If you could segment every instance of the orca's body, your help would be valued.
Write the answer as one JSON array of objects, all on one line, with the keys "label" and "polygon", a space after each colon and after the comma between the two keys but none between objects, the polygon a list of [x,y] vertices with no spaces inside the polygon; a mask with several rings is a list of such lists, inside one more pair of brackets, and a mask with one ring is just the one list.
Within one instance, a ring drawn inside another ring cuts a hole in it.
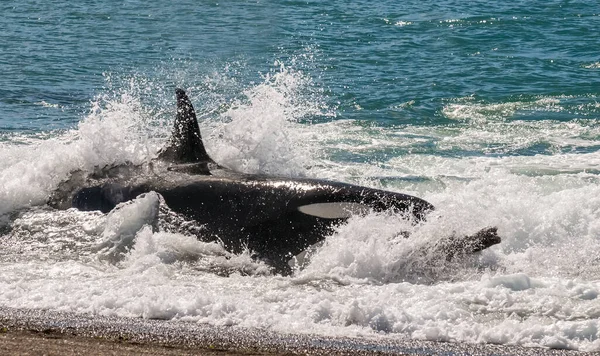
[{"label": "orca's body", "polygon": [[[173,135],[166,147],[159,154],[158,159],[147,165],[141,166],[126,165],[109,168],[65,182],[59,190],[63,193],[51,204],[60,208],[74,207],[83,210],[100,210],[107,213],[119,203],[136,198],[139,194],[155,191],[161,194],[169,208],[187,219],[203,225],[202,239],[221,240],[227,249],[237,252],[247,247],[282,273],[289,273],[288,260],[312,245],[321,241],[338,225],[354,214],[364,214],[370,211],[392,211],[400,214],[405,218],[421,221],[434,207],[424,200],[408,195],[342,183],[315,179],[297,178],[284,178],[236,173],[219,166],[207,154],[203,144],[193,106],[183,90],[177,89],[177,115]],[[494,227],[469,237],[450,240],[448,255],[477,252],[501,241]]]}]

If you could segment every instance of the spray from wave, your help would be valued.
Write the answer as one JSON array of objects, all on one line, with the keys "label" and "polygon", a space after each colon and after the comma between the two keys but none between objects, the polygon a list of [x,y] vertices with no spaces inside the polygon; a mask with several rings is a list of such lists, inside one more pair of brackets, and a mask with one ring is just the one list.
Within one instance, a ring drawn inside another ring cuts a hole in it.
[{"label": "spray from wave", "polygon": [[[166,94],[163,86],[155,87],[153,82],[141,77],[130,77],[126,87],[114,88],[97,96],[91,103],[90,111],[76,128],[63,132],[56,132],[42,139],[30,138],[25,145],[18,144],[24,137],[13,136],[0,144],[0,200],[4,203],[0,207],[0,215],[23,208],[44,204],[50,193],[75,170],[91,171],[96,167],[127,163],[140,164],[153,158],[170,133],[172,120],[174,116],[174,100],[172,93]],[[221,106],[227,109],[214,111],[200,122],[209,152],[222,164],[243,172],[288,175],[305,175],[314,155],[310,141],[296,135],[301,120],[312,115],[328,113],[323,104],[309,101],[315,95],[308,95],[314,87],[310,79],[300,72],[278,64],[278,70],[264,76],[262,82],[244,90],[238,99],[232,99],[224,105],[222,97]],[[210,90],[206,95],[211,103],[216,102],[214,85],[225,82],[222,80],[207,80],[211,85],[201,86],[202,90]],[[157,92],[154,104],[164,102],[167,95],[170,103],[156,108],[148,104],[148,92]],[[112,88],[114,79],[107,74],[107,87]],[[200,102],[205,92],[193,95]]]},{"label": "spray from wave", "polygon": [[[210,154],[220,163],[244,172],[319,177],[360,183],[417,195],[433,203],[437,209],[424,224],[413,225],[394,216],[374,214],[353,218],[313,252],[309,263],[292,277],[271,276],[264,265],[252,259],[250,252],[233,256],[217,244],[198,241],[191,233],[153,230],[151,224],[138,224],[129,230],[142,207],[108,217],[100,213],[57,211],[41,207],[50,192],[73,170],[126,162],[141,163],[152,159],[169,132],[173,100],[169,91],[134,77],[132,86],[98,95],[89,113],[76,129],[41,138],[12,137],[0,143],[0,215],[27,208],[6,220],[11,231],[3,231],[2,268],[0,302],[5,305],[125,316],[170,319],[333,335],[385,335],[431,340],[505,343],[587,350],[599,350],[597,313],[600,216],[597,121],[593,117],[562,122],[558,120],[512,120],[521,112],[532,111],[552,114],[568,108],[564,100],[502,106],[449,107],[441,114],[457,115],[452,125],[371,127],[349,120],[305,125],[313,115],[327,115],[331,110],[311,98],[312,81],[299,71],[280,66],[257,84],[237,89],[235,95],[221,88],[231,84],[223,74],[198,86],[191,100],[206,104],[201,125]],[[498,226],[503,242],[473,259],[450,264],[419,253],[423,247],[451,233],[468,234],[488,225]],[[108,240],[124,248],[113,263],[99,257],[108,250],[97,249]],[[534,153],[541,139],[537,132],[547,132],[553,144]],[[153,95],[166,104],[155,105],[146,98]]]}]

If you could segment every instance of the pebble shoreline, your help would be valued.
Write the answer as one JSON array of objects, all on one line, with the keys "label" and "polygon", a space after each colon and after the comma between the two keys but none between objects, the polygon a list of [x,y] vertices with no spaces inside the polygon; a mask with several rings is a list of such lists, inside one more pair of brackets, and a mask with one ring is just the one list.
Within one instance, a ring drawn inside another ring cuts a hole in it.
[{"label": "pebble shoreline", "polygon": [[575,356],[594,354],[573,351],[498,345],[446,343],[429,341],[334,337],[311,335],[285,334],[262,330],[215,326],[177,321],[150,320],[137,318],[109,317],[60,312],[0,307],[0,354],[20,355],[29,354],[52,354],[71,355],[84,353],[95,355],[134,354],[162,355],[209,354],[217,352],[221,355],[264,355],[299,354],[362,355],[521,355]]}]

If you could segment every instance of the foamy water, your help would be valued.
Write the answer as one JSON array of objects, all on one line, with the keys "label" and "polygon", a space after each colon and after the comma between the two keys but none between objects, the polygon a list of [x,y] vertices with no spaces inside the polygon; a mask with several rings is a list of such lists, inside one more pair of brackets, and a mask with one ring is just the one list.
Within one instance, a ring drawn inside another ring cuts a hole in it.
[{"label": "foamy water", "polygon": [[[0,270],[0,304],[4,306],[187,321],[298,333],[539,346],[600,351],[599,293],[600,209],[598,130],[596,119],[528,121],[519,114],[531,110],[563,111],[573,98],[548,97],[524,102],[483,104],[462,98],[448,104],[441,112],[459,125],[373,127],[349,119],[310,124],[304,121],[306,115],[334,115],[319,99],[310,79],[302,72],[282,67],[245,91],[242,99],[229,100],[223,109],[208,114],[200,124],[210,154],[221,164],[243,172],[327,178],[413,194],[430,201],[437,209],[425,223],[414,226],[396,216],[381,213],[352,218],[313,252],[307,266],[288,278],[271,274],[267,265],[253,259],[251,250],[235,256],[216,243],[199,242],[193,235],[152,230],[158,196],[145,197],[106,216],[98,212],[56,211],[43,206],[49,195],[72,171],[128,161],[139,163],[151,160],[171,128],[158,123],[172,107],[148,108],[133,90],[96,98],[89,112],[75,130],[56,132],[41,138],[17,134],[0,143],[0,210],[2,226]],[[427,251],[430,246],[450,234],[471,234],[486,226],[497,226],[503,242],[469,259],[450,262]],[[523,149],[539,146],[539,154],[521,154]],[[411,239],[402,238],[403,230],[411,232]]]}]

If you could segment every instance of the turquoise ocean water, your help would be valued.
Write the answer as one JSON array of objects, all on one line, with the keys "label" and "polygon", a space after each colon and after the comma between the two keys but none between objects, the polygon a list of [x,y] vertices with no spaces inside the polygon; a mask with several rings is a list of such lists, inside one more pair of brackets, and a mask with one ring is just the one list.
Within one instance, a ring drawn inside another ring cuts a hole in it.
[{"label": "turquoise ocean water", "polygon": [[274,61],[304,73],[322,90],[321,98],[339,117],[359,120],[382,126],[409,124],[428,125],[457,124],[442,113],[445,105],[468,98],[480,104],[531,103],[540,98],[564,97],[564,109],[551,112],[530,107],[519,110],[510,119],[524,117],[528,120],[568,120],[593,117],[598,85],[599,6],[595,4],[573,1],[532,1],[497,4],[488,1],[395,2],[276,1],[200,3],[185,0],[176,4],[157,4],[135,1],[113,1],[76,3],[24,1],[2,3],[2,37],[0,42],[2,83],[0,115],[3,131],[38,131],[73,127],[89,109],[89,103],[96,95],[106,92],[106,74],[124,80],[110,89],[117,90],[127,85],[125,78],[134,77],[157,82],[150,92],[171,89],[176,85],[203,87],[205,77],[217,72],[236,82],[213,90],[234,97],[274,68]]},{"label": "turquoise ocean water", "polygon": [[[0,244],[0,303],[5,306],[192,321],[289,332],[331,335],[404,338],[600,350],[600,268],[600,3],[585,1],[281,1],[194,1],[156,2],[120,0],[66,2],[25,0],[0,2]],[[200,124],[210,154],[223,165],[246,172],[325,178],[415,194],[435,204],[438,216],[423,226],[409,226],[389,216],[356,217],[332,235],[305,269],[288,278],[264,274],[261,265],[244,254],[226,259],[188,236],[140,231],[126,256],[114,266],[98,260],[92,247],[102,236],[107,217],[92,213],[54,211],[43,206],[53,190],[75,170],[128,161],[139,163],[151,159],[170,132],[176,86],[187,90],[201,116]],[[414,253],[421,241],[430,242],[451,231],[467,234],[489,225],[497,226],[504,242],[474,259],[449,266]],[[394,238],[406,228],[417,238],[399,243]],[[228,279],[212,272],[233,269]]]}]

